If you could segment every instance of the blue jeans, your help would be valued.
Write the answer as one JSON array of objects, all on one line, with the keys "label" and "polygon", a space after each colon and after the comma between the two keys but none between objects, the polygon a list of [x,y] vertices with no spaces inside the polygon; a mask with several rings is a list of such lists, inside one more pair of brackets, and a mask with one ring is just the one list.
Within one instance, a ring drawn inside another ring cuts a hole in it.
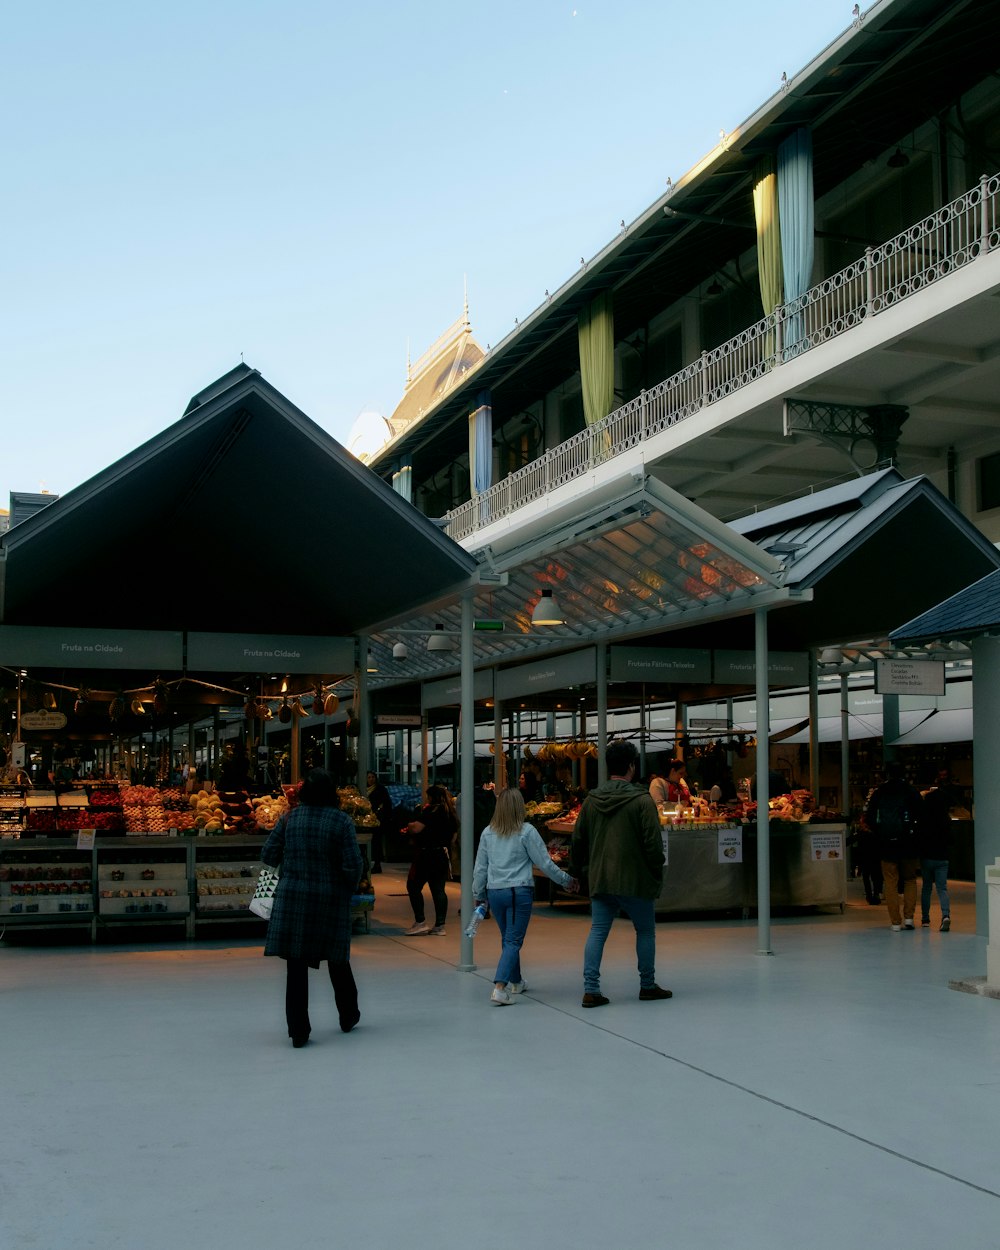
[{"label": "blue jeans", "polygon": [[653,899],[606,894],[591,895],[592,924],[584,950],[584,993],[598,993],[600,986],[600,967],[604,946],[613,922],[620,911],[625,911],[635,928],[637,961],[641,988],[651,988],[655,983],[655,916]]},{"label": "blue jeans", "polygon": [[921,899],[921,909],[922,919],[926,920],[929,916],[932,888],[936,885],[942,918],[950,917],[950,899],[947,884],[948,867],[949,861],[937,859],[923,859],[921,863],[922,880]]},{"label": "blue jeans", "polygon": [[520,952],[531,917],[534,898],[534,888],[529,886],[487,890],[487,900],[500,931],[502,942],[502,950],[493,981],[505,985],[511,982],[517,983],[522,980],[520,961]]}]

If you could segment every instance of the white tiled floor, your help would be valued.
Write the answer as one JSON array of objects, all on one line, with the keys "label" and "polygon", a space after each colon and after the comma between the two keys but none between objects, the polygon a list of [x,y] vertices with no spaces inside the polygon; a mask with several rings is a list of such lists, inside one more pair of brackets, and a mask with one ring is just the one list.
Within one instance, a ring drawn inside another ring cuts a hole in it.
[{"label": "white tiled floor", "polygon": [[458,924],[453,918],[445,938],[400,936],[410,917],[399,872],[381,875],[371,934],[356,938],[353,959],[364,1017],[354,1034],[340,1035],[326,977],[313,973],[313,1042],[295,1052],[284,1034],[282,962],[261,959],[259,941],[224,940],[149,948],[0,946],[0,1029],[5,1055],[0,1120],[0,1246],[43,1250],[321,1247],[486,1248],[670,1246],[672,1250],[841,1249],[853,1244],[993,1250],[1000,1240],[1000,1002],[949,990],[948,980],[985,972],[985,944],[973,935],[971,887],[957,887],[952,933],[931,929],[891,934],[883,908],[867,908],[855,882],[846,912],[774,919],[774,958],[755,955],[755,921],[671,920],[658,924],[658,980],[676,993],[667,1003],[639,1003],[630,926],[617,922],[605,955],[603,988],[613,1003],[597,1011],[581,1009],[580,960],[588,923],[585,911],[536,908],[523,959],[531,994],[502,1009],[488,1004],[498,937],[489,923],[476,943],[477,973],[457,972]]}]

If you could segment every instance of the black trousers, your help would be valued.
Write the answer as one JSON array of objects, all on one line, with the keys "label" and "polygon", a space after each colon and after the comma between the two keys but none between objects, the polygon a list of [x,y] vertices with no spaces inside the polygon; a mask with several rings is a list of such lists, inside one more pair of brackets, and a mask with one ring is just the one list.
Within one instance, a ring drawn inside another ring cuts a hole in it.
[{"label": "black trousers", "polygon": [[433,849],[419,854],[410,867],[407,879],[407,890],[416,923],[422,922],[425,916],[423,886],[428,885],[435,911],[435,926],[444,926],[447,916],[448,903],[445,884],[450,874],[450,862],[444,849]]},{"label": "black trousers", "polygon": [[[293,1038],[306,1038],[311,1030],[308,1009],[308,981],[309,965],[305,960],[288,958],[286,962],[286,1018],[289,1036]],[[359,1017],[357,988],[349,962],[338,963],[328,962],[328,969],[342,1030],[348,1031],[356,1024]]]}]

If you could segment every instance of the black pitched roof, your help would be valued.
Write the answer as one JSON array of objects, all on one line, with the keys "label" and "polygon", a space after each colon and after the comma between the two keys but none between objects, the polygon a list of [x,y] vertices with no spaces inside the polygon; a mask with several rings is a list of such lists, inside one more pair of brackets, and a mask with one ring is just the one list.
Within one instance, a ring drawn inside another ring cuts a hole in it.
[{"label": "black pitched roof", "polygon": [[918,644],[939,639],[966,639],[993,630],[1000,630],[1000,569],[998,569],[891,632],[888,637],[894,642]]}]

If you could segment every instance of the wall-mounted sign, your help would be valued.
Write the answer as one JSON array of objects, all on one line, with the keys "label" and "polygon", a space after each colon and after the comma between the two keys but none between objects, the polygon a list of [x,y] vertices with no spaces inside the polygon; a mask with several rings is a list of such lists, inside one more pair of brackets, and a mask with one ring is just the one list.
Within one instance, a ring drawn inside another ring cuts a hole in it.
[{"label": "wall-mounted sign", "polygon": [[917,695],[943,696],[945,692],[945,665],[943,661],[923,660],[889,660],[876,660],[875,669],[875,687],[878,694]]},{"label": "wall-mounted sign", "polygon": [[[461,675],[457,674],[452,677],[424,684],[421,689],[421,707],[424,712],[428,709],[461,704]],[[473,698],[477,701],[492,698],[494,692],[493,669],[485,669],[475,672],[473,679]]]},{"label": "wall-mounted sign", "polygon": [[351,673],[354,667],[355,641],[349,637],[327,637],[282,635],[223,634],[193,632],[188,634],[187,667],[189,671],[207,671],[339,675]]},{"label": "wall-mounted sign", "polygon": [[546,660],[538,660],[511,668],[498,670],[496,678],[496,698],[501,701],[522,698],[528,695],[562,689],[573,685],[592,684],[596,681],[596,648],[590,647],[579,651]]},{"label": "wall-mounted sign", "polygon": [[[751,651],[728,651],[720,650],[713,653],[714,681],[723,684],[753,684],[756,680],[756,662],[755,653]],[[806,685],[809,679],[809,663],[807,653],[768,652],[768,685]]]},{"label": "wall-mounted sign", "polygon": [[183,663],[183,634],[179,631],[154,631],[0,625],[0,663],[5,666],[115,669],[148,668],[180,671]]},{"label": "wall-mounted sign", "polygon": [[41,709],[22,713],[20,720],[20,727],[24,730],[33,731],[56,730],[64,728],[67,723],[67,716],[60,712]]},{"label": "wall-mounted sign", "polygon": [[707,649],[651,648],[615,646],[610,649],[610,680],[675,683],[680,682],[706,684],[711,681],[711,651]]},{"label": "wall-mounted sign", "polygon": [[378,714],[375,719],[376,728],[390,728],[419,727],[421,723],[421,716],[416,714]]}]

